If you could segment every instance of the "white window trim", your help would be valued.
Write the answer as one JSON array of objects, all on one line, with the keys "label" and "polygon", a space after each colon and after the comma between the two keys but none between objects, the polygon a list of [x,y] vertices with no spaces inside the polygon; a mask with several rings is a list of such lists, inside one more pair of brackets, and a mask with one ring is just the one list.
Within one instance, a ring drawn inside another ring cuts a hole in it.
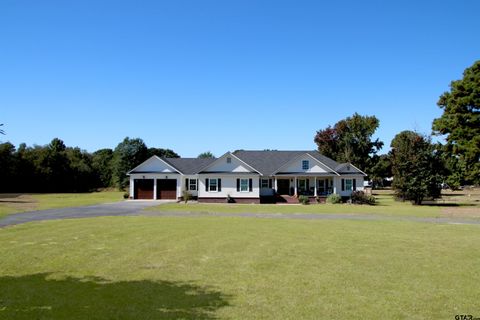
[{"label": "white window trim", "polygon": [[[309,170],[310,168],[309,160],[302,160],[302,170]],[[305,169],[305,165],[306,163],[306,167]]]},{"label": "white window trim", "polygon": [[[240,181],[240,192],[249,192],[249,179],[241,178]],[[246,190],[242,190],[242,182],[243,182],[246,181]]]},{"label": "white window trim", "polygon": [[[264,188],[269,188],[269,179],[261,179],[260,188],[266,189]],[[266,186],[264,186],[264,182],[266,182]]]},{"label": "white window trim", "polygon": [[[345,179],[345,191],[353,191],[353,179]],[[350,189],[348,189],[347,182],[350,182]]]},{"label": "white window trim", "polygon": [[[197,180],[195,179],[189,179],[189,181],[188,190],[195,191],[197,191]],[[193,183],[194,188],[192,190],[192,181]]]},{"label": "white window trim", "polygon": [[[208,192],[217,192],[217,193],[219,192],[218,187],[218,178],[211,178],[210,180],[209,178],[209,183]],[[212,190],[211,187],[212,187],[212,183],[210,183],[214,180],[216,181],[215,186],[216,190]]]}]

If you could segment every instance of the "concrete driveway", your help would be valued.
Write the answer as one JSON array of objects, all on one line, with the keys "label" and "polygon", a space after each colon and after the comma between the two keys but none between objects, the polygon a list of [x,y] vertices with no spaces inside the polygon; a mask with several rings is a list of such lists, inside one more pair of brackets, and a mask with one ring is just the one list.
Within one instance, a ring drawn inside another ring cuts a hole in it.
[{"label": "concrete driveway", "polygon": [[137,200],[133,201],[126,201],[78,207],[53,209],[27,212],[24,212],[10,215],[0,220],[0,227],[36,221],[76,218],[96,217],[105,216],[123,216],[137,214],[141,212],[145,208],[173,201],[157,200],[159,201],[150,200],[142,201]]},{"label": "concrete driveway", "polygon": [[408,221],[428,223],[457,224],[463,224],[480,225],[480,220],[473,220],[457,218],[449,218],[445,217],[431,218],[412,217],[371,215],[349,214],[299,214],[247,213],[207,213],[185,212],[142,211],[146,208],[170,202],[176,202],[173,200],[148,200],[144,201],[136,200],[79,207],[45,210],[19,213],[10,215],[0,220],[0,228],[6,226],[19,224],[36,221],[78,218],[83,218],[107,216],[129,216],[133,215],[175,217],[192,217],[207,216],[240,217],[274,219],[324,220],[351,220],[374,221]]}]

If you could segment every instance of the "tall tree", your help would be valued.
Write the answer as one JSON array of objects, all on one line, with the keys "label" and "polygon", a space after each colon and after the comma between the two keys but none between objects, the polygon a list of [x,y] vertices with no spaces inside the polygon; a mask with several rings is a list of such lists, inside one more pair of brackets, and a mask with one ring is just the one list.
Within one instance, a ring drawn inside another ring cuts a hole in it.
[{"label": "tall tree", "polygon": [[127,185],[129,180],[126,174],[127,172],[135,167],[148,158],[148,150],[145,144],[142,139],[139,138],[131,139],[127,137],[119,144],[118,144],[114,151],[114,156],[112,166],[113,174],[113,178],[115,185],[120,189],[124,189]]},{"label": "tall tree", "polygon": [[383,144],[378,138],[372,141],[372,137],[379,125],[379,120],[374,116],[363,116],[356,113],[354,115],[338,122],[333,127],[329,126],[325,129],[317,131],[314,140],[318,147],[319,152],[339,162],[349,162],[369,173],[372,163],[371,158],[382,148]]},{"label": "tall tree", "polygon": [[203,152],[198,155],[197,158],[201,159],[204,158],[215,158],[215,156],[209,151],[205,151],[207,152]]},{"label": "tall tree", "polygon": [[108,148],[104,148],[106,149],[101,149],[94,152],[92,156],[92,167],[96,174],[97,178],[97,186],[102,187],[108,187],[112,186],[112,168],[113,150]]},{"label": "tall tree", "polygon": [[416,204],[421,204],[425,198],[436,198],[440,196],[440,189],[442,166],[441,155],[431,143],[429,139],[411,131],[403,131],[397,134],[391,143],[390,160],[391,158],[393,177],[393,186],[396,196],[403,200],[409,200]]},{"label": "tall tree", "polygon": [[453,156],[449,163],[451,172],[450,177],[451,182],[480,184],[480,59],[464,71],[462,79],[450,82],[450,91],[441,95],[437,103],[439,107],[443,109],[443,113],[441,117],[434,120],[432,127],[434,134],[446,135],[447,144],[445,148],[446,152]]},{"label": "tall tree", "polygon": [[152,148],[148,148],[147,155],[149,157],[155,155],[159,157],[172,158],[179,158],[180,156],[172,150],[170,149],[155,148],[151,147]]}]

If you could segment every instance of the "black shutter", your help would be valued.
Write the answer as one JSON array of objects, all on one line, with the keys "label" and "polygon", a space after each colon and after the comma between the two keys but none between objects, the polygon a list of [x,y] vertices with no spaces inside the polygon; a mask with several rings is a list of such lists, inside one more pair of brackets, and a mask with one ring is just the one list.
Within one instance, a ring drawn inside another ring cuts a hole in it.
[{"label": "black shutter", "polygon": [[221,180],[219,177],[218,182],[218,190],[220,193],[221,189]]},{"label": "black shutter", "polygon": [[240,190],[240,179],[236,179],[236,184],[237,192],[241,191]]},{"label": "black shutter", "polygon": [[249,179],[249,192],[252,192],[253,190],[253,180],[251,179]]},{"label": "black shutter", "polygon": [[196,189],[198,192],[199,188],[199,179],[196,179]]},{"label": "black shutter", "polygon": [[345,179],[341,179],[341,190],[344,191],[345,191]]},{"label": "black shutter", "polygon": [[309,181],[310,183],[309,179],[306,179],[306,191],[309,191],[310,190]]},{"label": "black shutter", "polygon": [[357,190],[356,189],[356,179],[353,179],[353,191]]},{"label": "black shutter", "polygon": [[268,182],[268,186],[271,190],[272,186],[272,179],[267,180],[270,182]]},{"label": "black shutter", "polygon": [[209,179],[207,179],[209,178],[205,179],[205,188],[207,189],[205,189],[208,193],[209,189]]},{"label": "black shutter", "polygon": [[189,189],[189,180],[187,177],[185,180],[186,188],[184,189],[188,191]]}]

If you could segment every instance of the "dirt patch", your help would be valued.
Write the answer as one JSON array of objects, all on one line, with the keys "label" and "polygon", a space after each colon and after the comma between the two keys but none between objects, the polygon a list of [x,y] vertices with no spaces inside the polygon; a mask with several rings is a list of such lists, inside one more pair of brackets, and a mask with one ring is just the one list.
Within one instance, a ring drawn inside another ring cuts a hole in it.
[{"label": "dirt patch", "polygon": [[15,209],[17,211],[31,211],[36,209],[38,205],[38,201],[30,195],[24,194],[0,194],[0,206],[2,206]]}]

